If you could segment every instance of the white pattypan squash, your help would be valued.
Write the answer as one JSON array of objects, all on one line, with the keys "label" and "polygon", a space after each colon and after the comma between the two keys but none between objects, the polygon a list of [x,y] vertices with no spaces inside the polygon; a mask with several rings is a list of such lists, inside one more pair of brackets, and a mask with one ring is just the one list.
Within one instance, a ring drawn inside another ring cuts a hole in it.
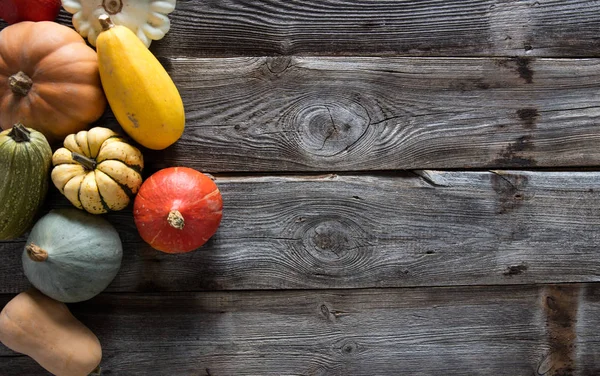
[{"label": "white pattypan squash", "polygon": [[161,39],[170,30],[170,21],[167,15],[175,9],[176,0],[62,0],[62,4],[65,10],[73,15],[72,19],[73,25],[80,35],[87,39],[91,45],[95,46],[97,37],[102,29],[98,19],[101,14],[108,14],[114,24],[125,26],[132,30],[148,48],[152,41]]}]

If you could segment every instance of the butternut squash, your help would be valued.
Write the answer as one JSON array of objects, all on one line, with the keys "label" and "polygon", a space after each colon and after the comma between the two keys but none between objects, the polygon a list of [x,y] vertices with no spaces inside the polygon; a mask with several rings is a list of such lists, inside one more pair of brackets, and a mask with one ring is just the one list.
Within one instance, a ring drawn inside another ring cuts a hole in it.
[{"label": "butternut squash", "polygon": [[162,150],[176,142],[183,135],[185,124],[185,113],[182,99],[176,86],[167,72],[157,59],[130,29],[122,25],[114,25],[108,15],[102,14],[98,19],[103,28],[96,41],[96,47],[101,81],[110,106],[117,120],[125,132],[138,143],[147,148],[155,150]]},{"label": "butternut squash", "polygon": [[13,351],[27,355],[33,359],[49,372],[57,376],[86,376],[98,368],[102,355],[100,342],[92,332],[72,315],[65,304],[49,298],[37,290],[31,289],[18,295],[9,302],[0,313],[0,342]]}]

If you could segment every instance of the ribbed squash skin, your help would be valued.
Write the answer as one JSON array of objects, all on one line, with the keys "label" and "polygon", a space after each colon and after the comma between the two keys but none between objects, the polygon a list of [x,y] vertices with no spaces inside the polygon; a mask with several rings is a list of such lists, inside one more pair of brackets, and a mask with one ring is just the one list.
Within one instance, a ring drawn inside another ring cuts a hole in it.
[{"label": "ribbed squash skin", "polygon": [[[51,167],[52,153],[51,147],[43,134],[32,129],[19,125],[0,133],[0,240],[14,239],[19,237],[30,228],[39,209],[43,203],[47,193],[49,180],[49,172]],[[16,142],[17,132],[28,133],[29,141]]]},{"label": "ribbed squash skin", "polygon": [[95,127],[87,131],[83,131],[67,136],[64,142],[64,147],[56,150],[52,159],[54,167],[51,174],[51,178],[54,184],[65,197],[76,207],[93,214],[100,214],[124,209],[138,190],[142,183],[143,156],[139,150],[108,128],[100,127]]},{"label": "ribbed squash skin", "polygon": [[[51,145],[69,135],[87,128],[89,124],[97,120],[105,111],[106,101],[99,78],[97,56],[94,50],[85,44],[85,40],[71,28],[53,21],[23,21],[4,28],[0,31],[0,126],[3,130],[8,129],[18,122],[43,133]],[[16,85],[10,80],[22,72],[33,84],[27,89],[14,91]],[[8,2],[1,0],[0,5]]]}]

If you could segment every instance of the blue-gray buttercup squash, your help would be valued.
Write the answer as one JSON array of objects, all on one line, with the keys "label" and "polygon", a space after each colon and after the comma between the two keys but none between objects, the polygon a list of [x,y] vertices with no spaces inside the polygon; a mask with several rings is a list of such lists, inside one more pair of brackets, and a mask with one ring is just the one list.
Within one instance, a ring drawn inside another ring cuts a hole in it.
[{"label": "blue-gray buttercup squash", "polygon": [[36,222],[28,237],[22,257],[24,272],[30,283],[47,296],[65,303],[79,302],[91,299],[106,289],[116,276],[120,268],[122,259],[122,244],[118,233],[108,221],[101,217],[73,208],[63,208],[50,211]]}]

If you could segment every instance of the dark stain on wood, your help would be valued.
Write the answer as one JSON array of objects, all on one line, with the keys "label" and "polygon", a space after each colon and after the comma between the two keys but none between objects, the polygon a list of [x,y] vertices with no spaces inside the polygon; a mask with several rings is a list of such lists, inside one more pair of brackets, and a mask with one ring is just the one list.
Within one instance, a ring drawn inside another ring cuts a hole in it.
[{"label": "dark stain on wood", "polygon": [[[598,328],[597,320],[600,316],[597,312],[596,309],[600,307],[600,284],[596,283],[584,285],[581,292],[581,303],[583,308],[579,308],[585,312],[583,316],[587,316],[588,312],[593,311],[594,320],[590,322],[593,326],[592,333],[584,334],[586,325],[585,322],[580,327],[581,336],[587,335],[585,336],[597,338]],[[600,363],[596,357],[582,357],[580,353],[578,357],[580,361],[576,366],[580,376],[596,376],[600,375]],[[588,348],[580,347],[580,352],[589,354],[592,353],[598,354],[598,351],[589,352]],[[586,359],[591,359],[594,361],[588,363],[581,360]],[[593,343],[598,343],[595,339]]]},{"label": "dark stain on wood", "polygon": [[522,204],[525,197],[522,191],[528,184],[528,176],[512,174],[501,172],[503,173],[494,173],[490,176],[492,188],[498,196],[496,211],[497,214],[505,214],[519,208]]},{"label": "dark stain on wood", "polygon": [[534,129],[536,126],[536,122],[539,116],[539,111],[535,108],[523,108],[516,111],[517,115],[522,122],[525,128],[530,129]]},{"label": "dark stain on wood", "polygon": [[513,142],[510,143],[500,151],[498,158],[493,162],[497,165],[516,167],[532,167],[537,165],[537,163],[533,158],[526,156],[527,152],[532,151],[535,147],[532,135],[525,135],[518,138]]},{"label": "dark stain on wood", "polygon": [[476,90],[486,90],[490,88],[491,84],[485,80],[480,78],[476,78],[478,79],[469,80],[451,81],[449,85],[449,89],[464,92]]},{"label": "dark stain on wood", "polygon": [[573,375],[576,366],[575,362],[577,333],[576,326],[580,292],[580,286],[576,285],[557,285],[545,288],[542,292],[542,306],[546,316],[546,328],[549,351],[539,364],[537,371],[537,375],[552,376],[564,376]]},{"label": "dark stain on wood", "polygon": [[515,60],[517,67],[517,73],[518,71],[520,77],[525,80],[525,82],[529,84],[533,83],[533,76],[534,72],[530,67],[531,58],[521,57],[516,57]]},{"label": "dark stain on wood", "polygon": [[523,79],[527,84],[532,84],[533,80],[534,72],[531,67],[532,58],[519,56],[506,59],[498,60],[497,65],[501,67],[513,69],[518,73],[519,77]]},{"label": "dark stain on wood", "polygon": [[505,276],[510,277],[522,274],[523,273],[528,270],[528,268],[527,264],[523,263],[522,264],[509,266],[503,274]]},{"label": "dark stain on wood", "polygon": [[600,284],[596,285],[591,285],[587,286],[583,293],[584,297],[584,300],[589,303],[593,303],[596,304],[600,303]]},{"label": "dark stain on wood", "polygon": [[[530,134],[524,134],[503,148],[495,162],[496,163],[502,165],[506,165],[514,167],[532,167],[537,165],[537,162],[527,154],[535,149],[535,144],[533,141],[533,136]],[[529,107],[525,108],[522,108],[516,111],[516,114],[525,129],[529,131],[535,130],[539,116],[539,112],[536,108]]]}]

